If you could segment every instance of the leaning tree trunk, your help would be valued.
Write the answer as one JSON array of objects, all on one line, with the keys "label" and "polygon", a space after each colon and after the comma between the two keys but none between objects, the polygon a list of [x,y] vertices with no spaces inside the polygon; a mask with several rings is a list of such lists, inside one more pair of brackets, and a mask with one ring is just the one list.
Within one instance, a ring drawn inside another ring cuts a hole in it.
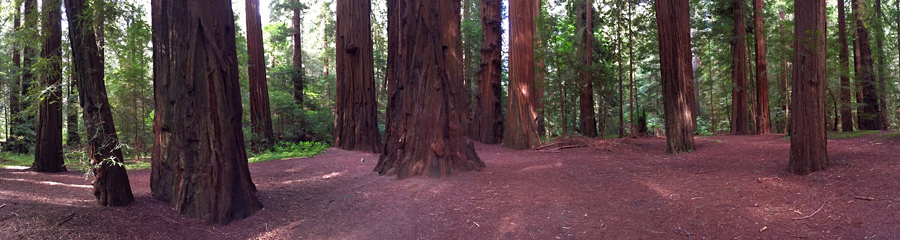
[{"label": "leaning tree trunk", "polygon": [[[303,78],[305,78],[305,71],[302,62],[302,24],[301,22],[300,7],[296,6],[293,10],[292,23],[292,39],[293,43],[292,62],[295,72],[292,77],[293,95],[295,102],[298,106],[302,106],[304,86]],[[300,5],[300,0],[295,0],[294,4]]]},{"label": "leaning tree trunk", "polygon": [[691,86],[693,72],[691,64],[689,10],[687,1],[656,1],[656,5],[660,59],[661,76],[663,91],[665,118],[665,127],[667,143],[667,152],[674,154],[692,151],[695,147],[693,136],[694,128],[691,114],[684,114],[693,112],[693,105],[689,98],[693,93]]},{"label": "leaning tree trunk", "polygon": [[848,75],[849,69],[849,58],[847,40],[845,12],[845,4],[843,0],[838,1],[838,18],[839,40],[840,49],[839,56],[840,65],[839,69],[841,90],[840,88],[840,97],[841,107],[840,111],[841,125],[841,130],[845,132],[853,131],[853,123],[852,111],[850,106],[851,100],[851,91],[850,80]]},{"label": "leaning tree trunk", "polygon": [[755,43],[756,59],[756,110],[757,114],[756,129],[756,134],[766,134],[771,133],[771,128],[769,104],[769,92],[767,72],[767,66],[765,38],[765,29],[763,23],[763,12],[764,12],[762,0],[754,0]]},{"label": "leaning tree trunk", "polygon": [[541,143],[537,130],[537,116],[534,80],[533,42],[534,28],[533,8],[536,7],[533,1],[513,1],[509,5],[511,34],[510,47],[510,59],[507,120],[503,141],[506,147],[514,149],[526,149],[539,147]]},{"label": "leaning tree trunk", "polygon": [[735,38],[732,43],[733,45],[732,78],[734,82],[732,93],[731,134],[744,135],[749,134],[749,117],[748,102],[746,60],[746,47],[744,17],[743,11],[744,1],[740,0],[733,0],[734,14],[733,18],[734,22],[734,34]]},{"label": "leaning tree trunk", "polygon": [[87,141],[94,177],[93,183],[95,196],[99,204],[105,206],[124,206],[134,201],[134,200],[126,170],[123,165],[123,155],[120,149],[104,82],[104,72],[95,38],[89,31],[91,28],[90,21],[83,19],[84,0],[65,0],[67,17],[69,22],[70,29],[69,33],[71,41],[74,67],[76,74],[76,79],[86,132],[88,137]]},{"label": "leaning tree trunk", "polygon": [[581,25],[583,29],[582,40],[583,62],[584,66],[581,70],[579,82],[579,130],[581,134],[587,137],[597,137],[597,130],[594,114],[593,84],[592,83],[593,79],[591,68],[593,55],[592,54],[593,50],[592,45],[593,38],[592,23],[592,0],[586,0],[585,4],[582,8],[584,8],[583,17],[578,19],[584,23]]},{"label": "leaning tree trunk", "polygon": [[60,87],[62,78],[61,59],[61,7],[59,0],[44,0],[42,7],[44,17],[42,23],[43,43],[41,53],[41,57],[45,63],[41,80],[41,87],[49,89],[41,99],[39,113],[39,120],[37,128],[37,140],[35,148],[35,161],[30,170],[38,172],[57,172],[66,171],[62,148],[62,111],[61,96],[62,92]]},{"label": "leaning tree trunk", "polygon": [[481,4],[482,26],[482,36],[481,59],[479,75],[478,90],[476,97],[476,109],[472,124],[471,136],[473,140],[488,144],[498,143],[503,139],[504,119],[502,114],[501,63],[502,38],[501,21],[501,0],[482,0]]},{"label": "leaning tree trunk", "polygon": [[177,0],[152,0],[154,62],[154,97],[156,105],[150,184],[153,198],[172,204],[177,211],[212,223],[226,224],[235,219],[243,219],[261,209],[262,205],[256,196],[256,188],[251,179],[241,126],[241,99],[234,29],[234,17],[229,0],[201,0],[188,2]]},{"label": "leaning tree trunk", "polygon": [[371,24],[371,2],[367,0],[338,0],[337,5],[337,18],[336,25],[337,29],[336,48],[336,81],[337,97],[335,101],[336,112],[335,117],[334,142],[335,146],[344,149],[376,153],[380,152],[382,145],[377,122],[377,103],[375,97],[375,87]]},{"label": "leaning tree trunk", "polygon": [[794,42],[794,61],[796,65],[793,70],[792,118],[789,170],[793,173],[798,174],[806,174],[824,169],[829,164],[826,145],[825,110],[825,90],[827,85],[826,70],[826,0],[807,0],[794,2],[795,15]]},{"label": "leaning tree trunk", "polygon": [[267,86],[266,65],[264,55],[263,40],[261,22],[259,11],[259,0],[246,0],[247,14],[247,30],[248,64],[250,107],[252,131],[253,133],[251,140],[252,145],[258,149],[266,148],[274,143],[275,139],[273,131]]},{"label": "leaning tree trunk", "polygon": [[868,31],[865,25],[864,16],[860,7],[862,0],[853,0],[853,11],[856,21],[857,38],[856,40],[859,47],[859,66],[857,76],[862,85],[862,97],[864,105],[859,115],[859,129],[864,130],[876,130],[880,129],[881,124],[878,117],[878,105],[876,79],[874,71],[874,67],[869,40]]},{"label": "leaning tree trunk", "polygon": [[457,69],[462,64],[458,56],[449,56],[453,53],[459,53],[461,43],[459,27],[459,1],[398,0],[388,4],[396,10],[388,18],[398,17],[398,23],[405,22],[399,29],[398,35],[403,36],[394,53],[388,54],[399,58],[399,65],[389,65],[396,73],[396,78],[391,79],[391,100],[388,107],[390,123],[387,127],[385,148],[375,169],[381,175],[397,175],[400,179],[414,176],[443,177],[458,171],[468,171],[481,169],[485,166],[475,152],[474,145],[467,135],[468,121],[464,112],[469,110],[464,105],[464,88],[460,71],[450,72]]}]

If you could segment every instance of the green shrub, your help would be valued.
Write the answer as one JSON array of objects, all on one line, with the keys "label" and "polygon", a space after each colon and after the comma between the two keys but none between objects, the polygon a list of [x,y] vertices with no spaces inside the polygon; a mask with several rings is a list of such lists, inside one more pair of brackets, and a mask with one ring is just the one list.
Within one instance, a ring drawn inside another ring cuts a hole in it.
[{"label": "green shrub", "polygon": [[248,161],[252,163],[292,158],[303,158],[312,157],[322,153],[327,149],[330,148],[330,144],[319,142],[301,142],[297,143],[283,142],[277,144],[269,151],[251,156]]}]

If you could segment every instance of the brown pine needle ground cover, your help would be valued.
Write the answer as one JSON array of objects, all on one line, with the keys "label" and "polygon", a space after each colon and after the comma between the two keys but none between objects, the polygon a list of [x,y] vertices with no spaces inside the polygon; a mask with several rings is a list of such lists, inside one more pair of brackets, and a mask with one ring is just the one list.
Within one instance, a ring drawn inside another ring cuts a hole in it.
[{"label": "brown pine needle ground cover", "polygon": [[224,226],[207,225],[174,212],[169,206],[149,198],[149,170],[129,172],[137,200],[126,208],[96,207],[89,184],[79,172],[46,175],[10,169],[0,170],[0,239],[379,239],[721,239],[740,238],[763,239],[900,239],[900,143],[900,139],[880,138],[873,134],[855,138],[828,140],[831,169],[806,176],[795,176],[786,172],[789,143],[780,135],[703,137],[695,139],[699,147],[695,152],[673,156],[664,154],[665,138],[645,138],[618,140],[582,140],[565,142],[549,148],[571,145],[586,146],[544,151],[514,151],[495,145],[477,145],[478,153],[488,166],[483,171],[459,174],[446,179],[413,178],[399,181],[392,177],[381,177],[372,171],[379,156],[333,149],[318,157],[250,164],[264,209],[247,219]]}]

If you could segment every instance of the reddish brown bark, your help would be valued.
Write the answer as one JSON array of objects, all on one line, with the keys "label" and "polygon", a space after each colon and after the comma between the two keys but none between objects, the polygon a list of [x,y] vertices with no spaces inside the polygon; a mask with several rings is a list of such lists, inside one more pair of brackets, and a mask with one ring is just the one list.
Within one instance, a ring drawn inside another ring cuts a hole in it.
[{"label": "reddish brown bark", "polygon": [[840,109],[841,126],[841,130],[845,132],[853,131],[853,123],[852,110],[850,106],[851,102],[851,91],[850,80],[848,75],[849,69],[849,58],[847,40],[845,9],[845,4],[843,0],[838,1],[838,18],[839,38],[840,50],[839,54],[840,66],[840,84],[841,86],[840,93],[841,111]]},{"label": "reddish brown bark", "polygon": [[792,109],[793,115],[792,120],[789,170],[794,174],[805,174],[822,170],[829,165],[826,146],[825,115],[825,90],[827,83],[825,71],[826,63],[826,0],[808,0],[806,1],[795,1],[794,56],[793,80]]},{"label": "reddish brown bark", "polygon": [[248,64],[250,107],[251,122],[253,133],[251,142],[256,147],[265,148],[274,143],[275,139],[272,124],[267,85],[266,65],[264,55],[263,41],[261,21],[259,11],[259,0],[246,0],[247,22],[247,47],[249,57]]},{"label": "reddish brown bark", "polygon": [[154,141],[151,166],[151,189],[153,198],[171,204],[176,211],[212,223],[226,224],[235,219],[243,219],[261,209],[262,205],[256,196],[256,188],[250,177],[241,124],[241,100],[234,29],[234,17],[229,0],[200,0],[196,1],[162,0],[152,0],[154,62],[154,96],[156,107],[154,118]]},{"label": "reddish brown bark", "polygon": [[885,53],[884,46],[885,29],[887,26],[882,9],[882,0],[875,0],[875,9],[876,17],[868,20],[876,27],[872,28],[875,32],[876,52],[875,62],[876,60],[876,96],[878,100],[877,121],[879,125],[879,130],[886,130],[889,124],[887,116],[887,99],[886,97],[887,91],[891,86],[887,85],[885,80],[887,72],[885,60],[887,56]]},{"label": "reddish brown bark", "polygon": [[[390,101],[388,105],[388,121],[385,148],[375,169],[381,175],[396,175],[400,179],[414,176],[443,177],[459,171],[479,170],[485,166],[476,153],[473,142],[468,138],[468,120],[464,112],[468,110],[464,103],[464,89],[460,68],[461,42],[459,24],[460,1],[394,0],[389,2],[389,36],[403,36],[398,43],[391,40],[396,48],[389,47],[389,53],[399,64],[389,65]],[[396,32],[390,33],[395,28]]]},{"label": "reddish brown bark", "polygon": [[665,125],[667,144],[667,152],[674,154],[692,151],[695,147],[693,136],[694,128],[692,117],[693,104],[689,96],[693,96],[692,81],[692,75],[690,44],[689,10],[687,1],[656,1],[656,10],[660,57],[661,78],[663,87],[665,118]]},{"label": "reddish brown bark", "polygon": [[763,0],[754,0],[755,43],[756,55],[756,113],[757,117],[756,124],[756,134],[766,134],[771,133],[771,128],[769,104],[769,92],[767,72],[767,66],[765,38],[765,29],[763,23]]},{"label": "reddish brown bark", "polygon": [[[293,66],[296,72],[292,77],[293,91],[293,95],[295,102],[299,105],[303,105],[304,85],[303,79],[305,76],[305,72],[303,68],[302,55],[302,27],[300,11],[300,7],[298,6],[293,9],[292,24],[292,40],[293,44],[292,61]],[[295,4],[300,5],[300,0],[295,0]]]},{"label": "reddish brown bark", "polygon": [[749,123],[748,96],[746,62],[746,47],[744,17],[743,9],[744,7],[744,1],[740,0],[733,0],[734,17],[734,34],[735,38],[732,43],[733,47],[732,78],[734,82],[732,93],[731,134],[744,135],[749,134]]},{"label": "reddish brown bark", "polygon": [[630,77],[629,84],[629,98],[630,102],[629,107],[629,132],[632,136],[636,136],[635,127],[634,114],[635,116],[635,93],[634,70],[634,54],[633,49],[634,45],[633,34],[633,6],[631,1],[627,1],[628,3],[629,17],[628,21],[629,41],[629,73]]},{"label": "reddish brown bark", "polygon": [[624,105],[623,82],[622,55],[622,48],[623,42],[619,33],[620,28],[618,24],[616,25],[617,45],[617,62],[618,68],[617,75],[618,81],[619,113],[619,137],[622,138],[625,136],[624,117]]},{"label": "reddish brown bark", "polygon": [[481,0],[482,34],[481,60],[479,74],[478,91],[476,98],[476,107],[472,125],[471,136],[473,140],[488,144],[500,143],[503,137],[504,121],[502,113],[501,64],[502,37],[501,20],[501,0]]},{"label": "reddish brown bark", "polygon": [[526,149],[539,147],[541,143],[537,130],[537,116],[534,80],[533,36],[535,31],[533,14],[535,6],[533,1],[515,1],[510,3],[509,9],[510,15],[510,61],[507,118],[503,141],[505,146],[514,149]]},{"label": "reddish brown bark", "polygon": [[65,0],[67,17],[70,29],[69,33],[72,47],[74,69],[76,73],[76,79],[86,132],[92,134],[87,134],[87,148],[94,177],[93,184],[95,196],[101,206],[126,206],[134,200],[126,170],[123,166],[123,156],[120,149],[104,82],[104,69],[101,63],[98,46],[94,35],[90,34],[91,22],[84,19],[84,0]]},{"label": "reddish brown bark", "polygon": [[587,137],[596,137],[597,134],[594,105],[593,90],[593,75],[590,68],[593,61],[593,48],[592,43],[594,38],[593,33],[592,15],[593,9],[591,0],[586,0],[582,8],[583,12],[579,20],[583,29],[582,38],[583,67],[580,73],[579,90],[579,130],[581,134]]},{"label": "reddish brown bark", "polygon": [[874,63],[871,52],[868,31],[865,24],[865,16],[860,10],[861,0],[853,0],[853,13],[856,19],[857,43],[859,47],[859,67],[857,73],[857,79],[861,80],[862,88],[862,98],[864,105],[860,112],[858,121],[860,130],[878,130],[883,126],[879,120],[878,113],[879,106],[877,96],[877,84],[874,69]]},{"label": "reddish brown bark", "polygon": [[61,44],[62,37],[61,32],[61,5],[59,0],[44,0],[42,7],[43,20],[41,29],[43,38],[41,57],[47,63],[43,68],[40,87],[48,89],[41,98],[39,113],[39,119],[37,127],[37,141],[35,147],[35,161],[30,170],[38,172],[57,172],[66,171],[62,148],[62,118],[61,89],[62,71],[60,58],[62,57]]},{"label": "reddish brown bark", "polygon": [[[27,153],[27,149],[22,149],[19,141],[18,141],[20,134],[16,127],[22,123],[19,117],[20,109],[19,97],[20,89],[22,68],[21,67],[21,54],[20,47],[17,41],[13,41],[13,71],[12,78],[8,85],[9,93],[8,103],[10,116],[8,122],[9,133],[6,143],[2,145],[2,150],[18,153]],[[15,12],[13,17],[14,21],[14,30],[16,33],[20,33],[20,28],[21,8],[20,1],[14,1]]]},{"label": "reddish brown bark", "polygon": [[375,153],[380,153],[382,145],[377,120],[376,110],[373,48],[371,26],[371,1],[365,0],[338,0],[336,11],[337,18],[336,25],[337,30],[336,45],[336,88],[337,96],[335,100],[336,115],[335,113],[334,145],[338,148]]}]

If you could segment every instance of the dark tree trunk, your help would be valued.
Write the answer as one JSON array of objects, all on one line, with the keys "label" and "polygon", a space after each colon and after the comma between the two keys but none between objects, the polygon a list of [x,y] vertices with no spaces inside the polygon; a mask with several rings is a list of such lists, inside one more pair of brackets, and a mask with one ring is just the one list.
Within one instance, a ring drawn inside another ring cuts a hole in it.
[{"label": "dark tree trunk", "polygon": [[264,56],[263,40],[261,22],[259,11],[259,0],[246,0],[247,20],[247,44],[249,57],[248,64],[250,106],[251,122],[253,135],[251,139],[251,144],[258,149],[264,149],[274,143],[275,137],[273,132],[267,85],[266,64]]},{"label": "dark tree trunk", "polygon": [[755,43],[756,53],[756,110],[757,114],[756,129],[756,134],[767,134],[771,133],[771,127],[769,105],[769,92],[767,72],[767,66],[765,38],[765,29],[763,23],[763,0],[754,0]]},{"label": "dark tree trunk", "polygon": [[875,0],[875,8],[876,18],[869,20],[875,22],[874,26],[876,42],[876,90],[877,88],[876,96],[878,100],[877,121],[879,125],[878,130],[886,130],[889,124],[887,116],[888,111],[887,106],[887,90],[893,86],[886,84],[885,77],[887,73],[885,59],[887,56],[884,49],[884,45],[885,29],[887,26],[882,9],[882,4],[881,0]]},{"label": "dark tree trunk", "polygon": [[42,7],[43,20],[42,29],[43,42],[42,46],[41,57],[46,63],[41,80],[41,87],[49,89],[41,99],[39,113],[39,120],[37,128],[37,140],[35,148],[35,160],[30,170],[38,172],[57,172],[66,171],[62,148],[62,111],[61,96],[62,92],[60,88],[62,76],[61,61],[62,52],[60,47],[62,38],[61,31],[61,4],[59,0],[44,0]]},{"label": "dark tree trunk", "polygon": [[473,140],[488,144],[493,144],[501,142],[503,138],[504,120],[502,113],[501,64],[502,37],[501,22],[501,0],[481,0],[482,34],[481,60],[479,73],[478,92],[476,96],[477,104],[472,126],[471,136]]},{"label": "dark tree trunk", "polygon": [[510,15],[510,61],[507,118],[503,141],[506,147],[514,149],[529,149],[538,147],[542,144],[537,131],[537,117],[536,100],[534,94],[534,73],[533,36],[535,31],[533,14],[535,6],[533,1],[515,1],[510,3],[509,9]]},{"label": "dark tree trunk", "polygon": [[825,114],[825,89],[827,85],[826,72],[826,0],[808,0],[806,1],[795,1],[794,6],[795,11],[794,46],[794,61],[796,65],[793,69],[793,90],[791,107],[793,111],[791,134],[791,140],[789,168],[790,172],[797,174],[806,174],[824,169],[829,164],[826,145]]},{"label": "dark tree trunk", "polygon": [[743,9],[744,7],[744,1],[740,0],[733,0],[734,16],[734,33],[735,39],[733,39],[733,55],[732,78],[734,82],[732,94],[731,134],[742,135],[749,134],[749,119],[747,83],[746,58],[746,47],[744,17]]},{"label": "dark tree trunk", "polygon": [[94,0],[93,7],[93,20],[94,22],[93,27],[96,43],[98,47],[98,53],[100,57],[100,66],[105,66],[105,33],[104,26],[105,28],[106,10],[106,0]]},{"label": "dark tree trunk", "polygon": [[687,1],[656,1],[656,11],[658,30],[661,76],[663,91],[665,118],[665,128],[667,144],[667,152],[673,154],[693,151],[695,147],[693,136],[694,128],[691,114],[693,105],[688,97],[694,95],[691,86],[692,79],[690,25],[689,5]]},{"label": "dark tree trunk", "polygon": [[[19,98],[22,68],[21,67],[21,56],[19,44],[15,41],[13,41],[13,71],[12,78],[8,86],[9,90],[8,103],[10,115],[8,121],[9,134],[7,137],[7,142],[2,146],[4,151],[9,151],[19,153],[26,152],[20,149],[18,138],[21,134],[17,129],[21,123],[19,116],[20,114],[20,107]],[[20,33],[20,17],[21,15],[19,1],[14,1],[15,12],[13,17],[14,19],[14,30],[16,33]]]},{"label": "dark tree trunk", "polygon": [[367,0],[338,0],[337,7],[336,70],[336,81],[337,97],[335,102],[336,112],[335,118],[334,141],[335,146],[343,149],[376,153],[380,152],[382,145],[377,122],[377,103],[375,97],[375,87],[371,24],[371,3]]},{"label": "dark tree trunk", "polygon": [[262,205],[256,196],[256,188],[250,177],[241,124],[241,103],[234,29],[234,19],[229,0],[201,0],[188,2],[176,0],[152,0],[154,62],[154,97],[156,105],[150,183],[153,198],[173,205],[175,210],[210,223],[226,224],[235,219],[243,219],[261,209]]},{"label": "dark tree trunk", "polygon": [[629,85],[630,104],[629,105],[629,118],[630,134],[636,137],[634,116],[635,111],[634,107],[635,103],[635,92],[634,69],[634,54],[633,49],[634,45],[633,26],[633,6],[631,1],[628,1],[629,19],[628,25],[629,35],[629,72],[630,76]]},{"label": "dark tree trunk", "polygon": [[840,93],[841,111],[840,109],[841,125],[841,130],[845,132],[853,131],[853,121],[851,105],[851,91],[850,80],[848,75],[849,69],[849,58],[847,41],[846,22],[845,13],[846,13],[844,0],[838,1],[838,18],[839,38],[840,50],[839,54],[840,62],[840,82],[841,86]]},{"label": "dark tree trunk", "polygon": [[[788,77],[791,71],[788,71],[788,58],[789,50],[787,44],[785,44],[783,54],[784,52],[784,59],[782,62],[782,69],[783,73],[782,76],[783,98],[783,110],[785,113],[785,123],[783,127],[783,132],[789,136],[790,120],[790,107],[789,109],[790,101],[790,97]],[[782,35],[790,34],[786,32],[785,25],[786,20],[785,17],[785,13],[782,9],[780,12],[780,17],[782,21],[781,28]]]},{"label": "dark tree trunk", "polygon": [[619,137],[623,139],[625,135],[624,118],[624,105],[623,82],[623,78],[622,55],[622,41],[621,36],[619,33],[619,26],[618,23],[616,27],[617,37],[617,53],[618,77],[618,86],[619,108]]},{"label": "dark tree trunk", "polygon": [[[539,137],[543,138],[547,133],[545,121],[545,107],[544,103],[546,102],[545,93],[547,86],[547,81],[544,74],[544,70],[546,66],[544,62],[544,58],[537,58],[535,64],[536,68],[541,69],[540,71],[535,71],[536,91],[535,95],[536,97],[536,107],[538,110],[537,129]],[[533,0],[536,7],[534,9],[534,18],[539,18],[540,14],[543,4],[542,6],[541,0]],[[541,37],[539,32],[537,29],[537,24],[535,24],[535,42],[536,46],[541,46]]]},{"label": "dark tree trunk", "polygon": [[[293,97],[298,106],[302,106],[304,93],[304,84],[305,72],[302,61],[302,25],[301,21],[300,8],[298,5],[293,9],[292,26],[293,53],[292,54],[293,66],[296,72],[292,77],[293,91]],[[300,4],[300,0],[295,0],[295,4]]]},{"label": "dark tree trunk", "polygon": [[99,204],[103,206],[124,206],[134,201],[127,173],[123,165],[123,156],[119,144],[104,83],[104,69],[101,63],[97,44],[93,34],[89,34],[90,22],[83,19],[84,0],[65,0],[67,17],[69,22],[70,29],[69,33],[71,41],[74,67],[76,74],[76,79],[86,132],[90,133],[87,140],[94,180],[93,179],[94,194]]},{"label": "dark tree trunk", "polygon": [[66,144],[69,148],[73,148],[81,144],[80,140],[80,135],[78,129],[78,113],[79,109],[77,100],[78,96],[75,85],[75,80],[76,76],[73,71],[70,81],[68,85],[68,99],[66,107],[67,109],[67,140]]},{"label": "dark tree trunk", "polygon": [[860,9],[861,0],[853,0],[853,13],[856,19],[857,43],[859,50],[859,58],[857,76],[862,86],[862,101],[864,105],[859,115],[859,129],[864,130],[878,130],[882,127],[878,117],[878,105],[876,79],[874,71],[874,67],[869,40],[868,31],[865,25],[863,13]]},{"label": "dark tree trunk", "polygon": [[580,72],[579,95],[579,130],[581,134],[587,137],[597,137],[596,122],[594,116],[595,112],[594,108],[593,89],[593,76],[590,68],[592,64],[593,54],[593,49],[592,44],[593,40],[592,13],[592,0],[586,0],[583,9],[583,15],[579,19],[584,30],[582,37],[582,42],[583,60],[584,66]]},{"label": "dark tree trunk", "polygon": [[[20,84],[20,89],[18,119],[14,128],[14,134],[18,139],[14,145],[18,153],[28,153],[34,145],[35,141],[35,117],[32,112],[26,111],[33,100],[30,93],[32,86],[35,82],[34,71],[33,65],[37,59],[36,44],[24,44],[23,49],[23,59],[21,71],[22,76]],[[23,37],[28,38],[38,38],[37,34],[38,28],[37,24],[39,19],[36,0],[24,0],[24,23],[22,27],[25,32]]]},{"label": "dark tree trunk", "polygon": [[394,0],[389,3],[389,19],[393,20],[388,26],[395,27],[404,22],[391,36],[403,36],[396,45],[395,52],[388,54],[401,63],[389,66],[389,75],[393,70],[396,78],[389,78],[391,97],[388,108],[388,121],[385,148],[375,169],[381,175],[396,175],[401,179],[414,176],[443,177],[459,171],[479,170],[485,166],[476,153],[473,142],[468,138],[468,120],[464,112],[469,110],[464,106],[464,88],[460,69],[461,59],[446,53],[459,53],[461,42],[459,24],[459,1]]}]

